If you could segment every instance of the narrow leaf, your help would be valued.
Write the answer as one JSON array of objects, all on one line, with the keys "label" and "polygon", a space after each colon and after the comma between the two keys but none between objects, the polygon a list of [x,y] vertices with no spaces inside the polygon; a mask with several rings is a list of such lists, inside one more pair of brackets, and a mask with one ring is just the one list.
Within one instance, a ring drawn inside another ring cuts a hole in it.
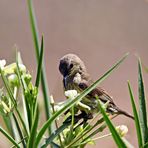
[{"label": "narrow leaf", "polygon": [[3,116],[4,123],[7,129],[7,130],[12,137],[14,138],[14,133],[12,128],[12,124],[10,118],[10,116],[7,116],[3,115],[2,118]]},{"label": "narrow leaf", "polygon": [[107,126],[108,124],[108,129],[109,127],[111,134],[112,132],[112,138],[113,136],[114,140],[119,148],[127,148],[127,147],[117,132],[115,128],[110,120],[106,114],[100,103],[101,102],[98,102],[99,108],[103,116],[105,121],[106,121]]},{"label": "narrow leaf", "polygon": [[[14,114],[15,113],[12,114],[14,121],[14,122],[16,126],[18,133],[17,137],[20,137],[21,141],[23,139],[24,139],[22,131],[18,122],[18,120]],[[25,141],[23,140],[22,143],[24,148],[25,148]]]},{"label": "narrow leaf", "polygon": [[43,60],[44,43],[43,40],[44,42],[43,37],[42,35],[41,45],[40,54],[38,65],[37,73],[35,85],[38,89],[41,75],[42,64]]},{"label": "narrow leaf", "polygon": [[141,62],[139,58],[138,63],[138,81],[139,97],[139,111],[140,123],[142,131],[143,141],[144,139],[144,145],[147,141],[148,143],[147,139],[148,141],[148,137],[147,134],[148,136],[147,123],[147,118],[146,103],[145,97],[144,86],[142,74]]},{"label": "narrow leaf", "polygon": [[36,54],[39,59],[39,49],[40,51],[39,47],[39,43],[38,30],[35,16],[34,12],[33,3],[32,5],[32,0],[28,0],[28,8],[30,21],[31,29],[33,35],[34,45],[36,50]]},{"label": "narrow leaf", "polygon": [[37,103],[36,104],[35,109],[35,113],[33,121],[33,125],[32,126],[31,131],[28,142],[28,146],[26,147],[31,148],[35,148],[36,147],[35,144],[35,139],[37,134],[37,130],[39,118],[39,113]]},{"label": "narrow leaf", "polygon": [[[37,101],[35,101],[34,117],[33,122],[31,129],[31,133],[29,137],[28,144],[28,148],[31,148],[35,146],[35,140],[37,132],[38,123],[39,119],[39,113],[38,108]],[[43,41],[43,37],[42,35],[41,46],[39,61],[38,66],[36,80],[35,85],[38,89],[40,80],[42,66],[43,56],[43,48],[44,50],[43,46],[44,48],[43,44],[44,45]]]},{"label": "narrow leaf", "polygon": [[[40,51],[39,47],[38,30],[36,20],[35,14],[34,12],[32,0],[28,0],[28,9],[30,21],[31,28],[34,42],[35,49],[37,62],[39,63],[39,55]],[[46,119],[48,120],[51,116],[52,115],[49,108],[51,108],[50,101],[51,103],[50,99],[51,101],[50,97],[49,92],[46,75],[44,64],[43,63],[41,75],[42,91],[43,89],[44,103],[45,109]],[[52,128],[50,124],[48,127],[49,130],[49,134],[51,134],[52,130]]]},{"label": "narrow leaf", "polygon": [[142,141],[142,135],[141,130],[140,123],[137,110],[136,107],[133,95],[130,85],[129,81],[128,83],[128,87],[130,95],[131,102],[133,111],[135,124],[136,128],[137,135],[139,147],[142,147],[143,146]]}]

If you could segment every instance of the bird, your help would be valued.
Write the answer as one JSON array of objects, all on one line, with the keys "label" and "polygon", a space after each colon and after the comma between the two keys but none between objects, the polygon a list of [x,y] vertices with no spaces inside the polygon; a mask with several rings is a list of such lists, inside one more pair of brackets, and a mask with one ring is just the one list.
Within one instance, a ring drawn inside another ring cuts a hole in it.
[{"label": "bird", "polygon": [[[75,90],[79,93],[80,93],[90,86],[93,82],[93,81],[90,76],[83,61],[75,54],[70,53],[65,55],[60,59],[59,64],[59,70],[63,77],[63,83],[64,89],[65,91],[70,90]],[[82,106],[78,105],[77,104],[76,108],[81,111],[81,114],[76,117],[81,118],[82,118],[86,121],[93,118],[94,114],[98,112],[99,112],[98,103],[98,98],[103,104],[107,103],[106,112],[112,115],[124,115],[129,118],[134,119],[134,117],[125,111],[121,109],[114,103],[113,99],[105,90],[100,87],[97,87],[94,89],[83,98],[82,97],[81,103],[82,103],[90,108],[90,109],[83,108]]]}]

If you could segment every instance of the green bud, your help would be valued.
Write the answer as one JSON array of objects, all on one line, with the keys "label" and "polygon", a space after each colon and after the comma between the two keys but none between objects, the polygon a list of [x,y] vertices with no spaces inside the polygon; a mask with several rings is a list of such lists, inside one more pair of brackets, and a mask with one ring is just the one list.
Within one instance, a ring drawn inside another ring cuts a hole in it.
[{"label": "green bud", "polygon": [[19,86],[19,80],[17,75],[16,74],[12,74],[8,76],[8,80],[11,86]]},{"label": "green bud", "polygon": [[29,85],[30,81],[31,83],[32,76],[29,74],[24,74],[24,79],[27,85]]}]

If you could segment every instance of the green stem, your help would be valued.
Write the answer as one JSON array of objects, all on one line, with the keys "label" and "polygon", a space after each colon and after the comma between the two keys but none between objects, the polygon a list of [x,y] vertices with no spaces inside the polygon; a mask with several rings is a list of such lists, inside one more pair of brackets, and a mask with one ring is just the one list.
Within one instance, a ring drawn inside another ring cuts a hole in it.
[{"label": "green stem", "polygon": [[24,121],[18,109],[16,107],[16,111],[19,118],[21,122],[27,136],[28,136],[28,132]]},{"label": "green stem", "polygon": [[[60,144],[61,147],[64,148],[62,141],[61,136],[59,133],[58,136]],[[52,111],[53,109],[53,115],[55,112],[54,105],[55,104],[51,103]],[[59,127],[58,126],[57,120],[55,120],[56,131]]]},{"label": "green stem", "polygon": [[20,147],[15,141],[6,131],[1,128],[3,127],[0,127],[0,132],[11,142],[18,148],[20,148]]},{"label": "green stem", "polygon": [[[19,144],[23,142],[21,141],[23,141],[28,137],[24,137],[24,139],[22,139],[22,140],[17,143]],[[15,148],[17,146],[14,145],[10,148]]]},{"label": "green stem", "polygon": [[78,141],[87,134],[91,131],[93,130],[91,129],[94,129],[97,125],[102,123],[103,121],[104,123],[104,119],[102,118],[94,124],[91,128],[88,128],[90,129],[80,135],[67,146],[64,148],[69,148],[75,143]]},{"label": "green stem", "polygon": [[[21,130],[17,119],[15,115],[14,116],[14,112],[12,115],[14,119],[18,132],[21,139],[22,140],[23,138],[24,140],[23,134]],[[23,140],[22,143],[24,148],[26,147],[25,141]]]},{"label": "green stem", "polygon": [[[24,79],[21,75],[18,61],[18,55],[16,55],[16,59],[17,71],[18,77],[21,83],[23,90],[23,95],[24,97],[23,98],[25,103],[26,111],[27,109],[27,114],[28,122],[27,120],[28,124],[28,128],[30,130],[31,129],[30,125],[31,119],[31,115],[29,107],[25,94],[25,90],[29,90],[28,89]],[[16,110],[21,121],[25,131],[28,137],[28,135],[27,126],[26,128],[27,125],[25,127],[25,122],[23,121],[21,116],[17,108]]]},{"label": "green stem", "polygon": [[12,137],[14,138],[14,132],[12,128],[12,124],[10,118],[10,116],[6,116],[4,115],[2,116],[4,121],[4,122],[7,129],[7,130]]},{"label": "green stem", "polygon": [[86,143],[100,139],[105,138],[111,136],[111,133],[101,136],[91,139],[90,139],[79,144],[74,145],[74,147],[86,144]]}]

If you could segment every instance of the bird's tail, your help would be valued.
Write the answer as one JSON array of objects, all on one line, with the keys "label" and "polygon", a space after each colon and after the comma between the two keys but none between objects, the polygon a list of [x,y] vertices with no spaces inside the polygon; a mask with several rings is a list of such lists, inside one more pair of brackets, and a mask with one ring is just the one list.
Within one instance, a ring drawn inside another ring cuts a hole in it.
[{"label": "bird's tail", "polygon": [[125,115],[126,116],[134,120],[134,117],[125,111],[122,110],[118,108],[116,108],[117,110],[117,114]]}]

